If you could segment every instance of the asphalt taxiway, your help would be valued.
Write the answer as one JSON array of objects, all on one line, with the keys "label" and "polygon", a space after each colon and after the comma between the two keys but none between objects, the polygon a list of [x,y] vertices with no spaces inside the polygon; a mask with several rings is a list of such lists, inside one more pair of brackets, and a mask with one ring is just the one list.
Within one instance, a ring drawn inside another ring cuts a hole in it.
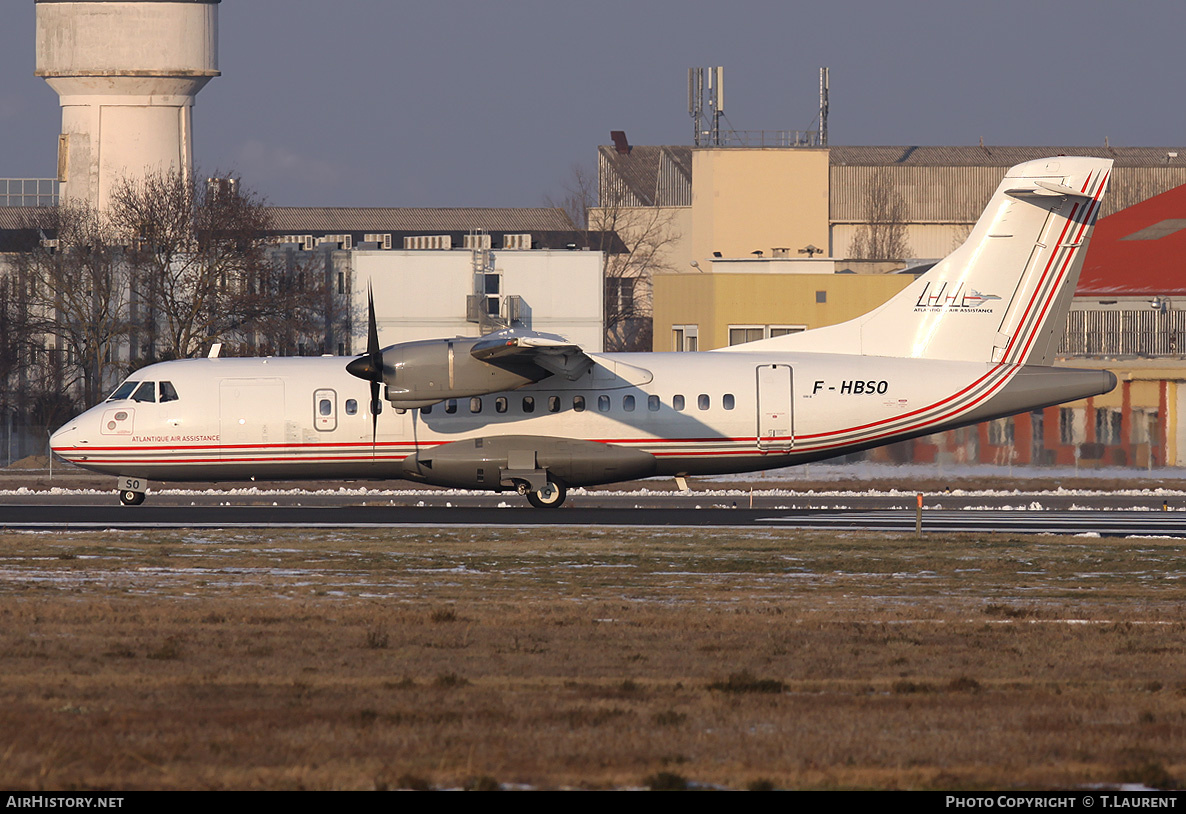
[{"label": "asphalt taxiway", "polygon": [[[609,505],[542,510],[510,505],[429,506],[407,505],[286,505],[202,505],[192,500],[193,505],[145,505],[133,507],[88,504],[56,505],[26,503],[0,505],[0,530],[104,530],[168,528],[352,528],[469,526],[474,527],[621,526],[658,527],[764,527],[914,533],[917,519],[914,508],[790,507],[735,507],[730,504],[673,506],[668,508]],[[934,508],[922,510],[923,533],[995,532],[1003,533],[1094,534],[1104,536],[1186,536],[1186,512],[1145,507],[1136,509]]]}]

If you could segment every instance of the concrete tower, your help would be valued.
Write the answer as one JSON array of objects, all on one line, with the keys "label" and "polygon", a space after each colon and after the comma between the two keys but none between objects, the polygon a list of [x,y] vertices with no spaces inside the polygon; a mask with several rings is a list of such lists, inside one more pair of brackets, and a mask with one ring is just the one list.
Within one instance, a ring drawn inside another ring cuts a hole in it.
[{"label": "concrete tower", "polygon": [[134,177],[155,170],[192,172],[192,109],[195,96],[217,71],[217,0],[36,0],[36,72],[59,94],[62,114],[58,167],[62,201],[83,199],[103,209],[112,188],[123,176]]}]

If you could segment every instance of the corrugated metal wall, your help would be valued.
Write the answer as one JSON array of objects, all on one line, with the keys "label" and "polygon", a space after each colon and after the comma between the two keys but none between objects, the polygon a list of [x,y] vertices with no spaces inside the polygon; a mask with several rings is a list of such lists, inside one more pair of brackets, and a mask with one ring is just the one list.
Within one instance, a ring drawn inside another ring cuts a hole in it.
[{"label": "corrugated metal wall", "polygon": [[1112,357],[1132,356],[1145,357],[1183,356],[1186,351],[1186,311],[1172,310],[1164,312],[1150,308],[1143,310],[1113,310],[1075,309],[1068,313],[1066,331],[1057,353],[1061,356]]},{"label": "corrugated metal wall", "polygon": [[[890,183],[901,198],[906,223],[944,223],[957,222],[974,223],[1004,176],[1006,168],[965,166],[947,167],[925,166],[859,166],[833,165],[830,169],[830,219],[835,223],[861,223],[869,219],[868,202],[874,185]],[[1115,167],[1101,213],[1103,217],[1186,183],[1186,166],[1161,167]]]}]

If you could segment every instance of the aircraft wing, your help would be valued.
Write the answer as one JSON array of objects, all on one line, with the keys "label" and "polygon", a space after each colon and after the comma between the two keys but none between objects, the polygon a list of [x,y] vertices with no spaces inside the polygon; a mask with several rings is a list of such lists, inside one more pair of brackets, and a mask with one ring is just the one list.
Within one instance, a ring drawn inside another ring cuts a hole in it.
[{"label": "aircraft wing", "polygon": [[581,348],[558,335],[509,329],[488,335],[473,345],[470,352],[475,359],[523,375],[532,367],[539,368],[547,374],[559,375],[571,381],[576,380],[591,368],[594,362]]}]

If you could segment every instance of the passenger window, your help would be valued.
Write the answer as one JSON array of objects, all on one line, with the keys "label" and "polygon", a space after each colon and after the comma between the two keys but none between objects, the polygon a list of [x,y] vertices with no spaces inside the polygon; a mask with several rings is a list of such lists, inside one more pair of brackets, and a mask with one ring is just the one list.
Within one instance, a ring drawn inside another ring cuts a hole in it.
[{"label": "passenger window", "polygon": [[[348,399],[345,403],[345,411],[347,415],[356,415],[358,411],[358,403],[356,399]],[[162,382],[162,390],[164,384]]]},{"label": "passenger window", "polygon": [[598,409],[602,412],[608,412],[610,408],[610,400],[609,396],[603,394],[598,397]]},{"label": "passenger window", "polygon": [[585,411],[586,407],[586,402],[585,397],[581,395],[573,396],[573,410],[577,412]]},{"label": "passenger window", "polygon": [[525,414],[530,414],[534,412],[535,405],[533,396],[524,396],[522,400],[522,409]]},{"label": "passenger window", "polygon": [[445,404],[445,410],[446,414],[456,414],[458,405],[456,399],[448,399]]},{"label": "passenger window", "polygon": [[319,402],[319,412],[321,416],[328,416],[332,415],[332,403],[330,399],[321,399]]},{"label": "passenger window", "polygon": [[175,388],[169,381],[162,381],[160,384],[160,401],[161,403],[178,400],[180,399]]},{"label": "passenger window", "polygon": [[132,397],[133,401],[155,403],[155,382],[143,382]]},{"label": "passenger window", "polygon": [[477,414],[482,412],[482,399],[478,397],[474,397],[470,399],[470,410],[471,414]]},{"label": "passenger window", "polygon": [[555,414],[561,410],[561,399],[557,396],[550,396],[548,399],[548,411]]},{"label": "passenger window", "polygon": [[672,402],[673,408],[677,411],[683,411],[685,408],[685,398],[681,393],[673,396]]},{"label": "passenger window", "polygon": [[623,398],[623,409],[627,412],[632,412],[635,408],[635,397],[632,395],[625,395]]},{"label": "passenger window", "polygon": [[653,411],[658,411],[660,408],[660,398],[656,395],[650,395],[648,398],[648,410]]},{"label": "passenger window", "polygon": [[698,408],[701,410],[708,410],[710,407],[710,397],[706,394],[700,394],[698,398]]},{"label": "passenger window", "polygon": [[735,400],[733,394],[725,394],[722,399],[722,405],[725,410],[733,410],[735,406]]},{"label": "passenger window", "polygon": [[495,400],[495,408],[497,413],[506,413],[508,408],[508,401],[506,397],[497,397]]}]

